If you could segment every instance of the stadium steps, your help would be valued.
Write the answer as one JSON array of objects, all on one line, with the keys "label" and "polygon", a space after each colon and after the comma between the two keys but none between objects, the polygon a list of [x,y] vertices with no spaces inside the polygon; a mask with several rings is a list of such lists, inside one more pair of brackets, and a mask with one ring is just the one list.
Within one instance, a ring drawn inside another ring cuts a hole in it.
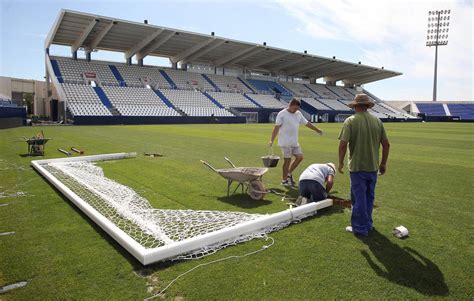
[{"label": "stadium steps", "polygon": [[352,89],[346,88],[344,88],[348,93],[354,96],[356,95],[350,90]]},{"label": "stadium steps", "polygon": [[336,92],[338,91],[334,91],[337,89],[333,89],[330,85],[326,85],[325,87],[330,90],[330,91],[336,95],[341,98],[345,98],[338,93]]},{"label": "stadium steps", "polygon": [[170,85],[171,88],[173,89],[177,89],[177,86],[171,78],[165,71],[160,69],[159,71],[160,73],[166,80]]},{"label": "stadium steps", "polygon": [[116,114],[121,115],[115,107],[114,107],[105,93],[102,88],[97,86],[98,87],[93,87],[94,90],[101,101],[105,107],[109,110],[112,115],[117,116]]},{"label": "stadium steps", "polygon": [[210,84],[213,86],[216,92],[221,92],[221,90],[209,77],[205,74],[201,74],[204,79]]},{"label": "stadium steps", "polygon": [[248,82],[254,86],[257,90],[266,92],[267,91],[273,93],[279,94],[282,96],[292,97],[292,93],[290,92],[277,82],[276,81],[272,81],[253,79],[248,79]]},{"label": "stadium steps", "polygon": [[308,103],[306,101],[302,100],[301,101],[301,109],[308,113],[308,114],[312,115],[316,115],[318,112],[318,110]]},{"label": "stadium steps", "polygon": [[263,106],[262,106],[257,102],[251,98],[246,94],[244,92],[243,96],[249,100],[251,102],[260,108],[263,108]]},{"label": "stadium steps", "polygon": [[445,112],[446,116],[451,116],[451,113],[447,105],[448,104],[443,104],[443,108]]},{"label": "stadium steps", "polygon": [[125,81],[119,71],[115,65],[109,65],[109,67],[111,71],[119,83],[121,87],[125,87],[127,86]]},{"label": "stadium steps", "polygon": [[244,80],[239,77],[236,78],[251,91],[254,93],[256,93],[254,89]]},{"label": "stadium steps", "polygon": [[221,104],[215,99],[205,91],[200,93],[204,94],[211,102],[212,102],[217,106],[222,109],[225,109],[223,105],[222,107],[222,104]]},{"label": "stadium steps", "polygon": [[319,97],[323,97],[319,94],[313,89],[308,85],[306,84],[302,84],[316,95]]},{"label": "stadium steps", "polygon": [[51,60],[50,59],[53,70],[54,73],[59,82],[60,83],[64,83],[60,69],[58,64],[56,60]]},{"label": "stadium steps", "polygon": [[120,116],[122,115],[118,110],[117,108],[113,107],[111,108],[109,108],[109,110],[113,116]]},{"label": "stadium steps", "polygon": [[230,107],[227,109],[229,111],[236,116],[242,116],[241,113],[241,112],[234,108]]},{"label": "stadium steps", "polygon": [[158,89],[153,89],[153,90],[158,97],[169,107],[175,109],[177,109],[176,108],[168,98]]}]

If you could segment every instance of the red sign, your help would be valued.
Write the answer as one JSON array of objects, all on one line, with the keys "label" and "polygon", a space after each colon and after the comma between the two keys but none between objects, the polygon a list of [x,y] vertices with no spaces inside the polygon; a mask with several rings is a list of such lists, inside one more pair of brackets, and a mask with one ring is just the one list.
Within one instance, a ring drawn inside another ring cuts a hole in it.
[{"label": "red sign", "polygon": [[96,79],[97,77],[96,73],[94,72],[84,72],[84,77],[87,79]]}]

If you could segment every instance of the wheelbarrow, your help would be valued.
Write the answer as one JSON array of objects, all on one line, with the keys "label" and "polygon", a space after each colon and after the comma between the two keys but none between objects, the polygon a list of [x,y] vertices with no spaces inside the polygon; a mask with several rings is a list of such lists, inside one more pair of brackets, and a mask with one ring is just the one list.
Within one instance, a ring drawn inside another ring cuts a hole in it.
[{"label": "wheelbarrow", "polygon": [[202,160],[200,161],[213,171],[217,173],[227,180],[227,196],[230,196],[230,191],[231,185],[234,181],[239,183],[235,189],[234,188],[233,195],[241,186],[242,193],[247,192],[251,198],[255,200],[261,200],[265,196],[267,192],[263,183],[262,180],[263,175],[268,171],[268,168],[252,167],[236,167],[227,157],[223,158],[232,166],[232,168],[222,169],[217,169],[212,166],[208,163]]}]

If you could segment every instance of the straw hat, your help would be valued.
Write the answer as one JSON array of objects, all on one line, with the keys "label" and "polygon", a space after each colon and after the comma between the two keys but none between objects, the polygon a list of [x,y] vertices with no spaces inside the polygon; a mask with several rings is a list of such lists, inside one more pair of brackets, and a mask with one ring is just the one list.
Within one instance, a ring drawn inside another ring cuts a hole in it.
[{"label": "straw hat", "polygon": [[351,108],[353,108],[358,105],[368,105],[369,108],[371,108],[375,105],[366,94],[357,94],[354,98],[354,100],[350,103],[347,105]]}]

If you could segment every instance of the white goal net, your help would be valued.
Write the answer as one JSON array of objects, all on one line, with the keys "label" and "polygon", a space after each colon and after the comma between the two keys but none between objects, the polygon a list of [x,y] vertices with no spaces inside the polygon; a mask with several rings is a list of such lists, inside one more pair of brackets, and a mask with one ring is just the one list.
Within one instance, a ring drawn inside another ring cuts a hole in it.
[{"label": "white goal net", "polygon": [[[318,209],[332,204],[326,203],[318,206],[304,206],[293,209],[274,214],[252,214],[240,212],[233,212],[198,210],[173,210],[153,208],[147,200],[139,195],[132,189],[104,176],[103,170],[98,166],[93,161],[126,158],[128,154],[114,154],[110,155],[88,156],[83,157],[32,161],[34,167],[93,220],[113,237],[143,264],[147,264],[161,260],[170,259],[189,259],[207,255],[227,246],[252,239],[282,228],[295,221],[315,213]],[[309,207],[305,210],[300,209],[304,207]]]}]

